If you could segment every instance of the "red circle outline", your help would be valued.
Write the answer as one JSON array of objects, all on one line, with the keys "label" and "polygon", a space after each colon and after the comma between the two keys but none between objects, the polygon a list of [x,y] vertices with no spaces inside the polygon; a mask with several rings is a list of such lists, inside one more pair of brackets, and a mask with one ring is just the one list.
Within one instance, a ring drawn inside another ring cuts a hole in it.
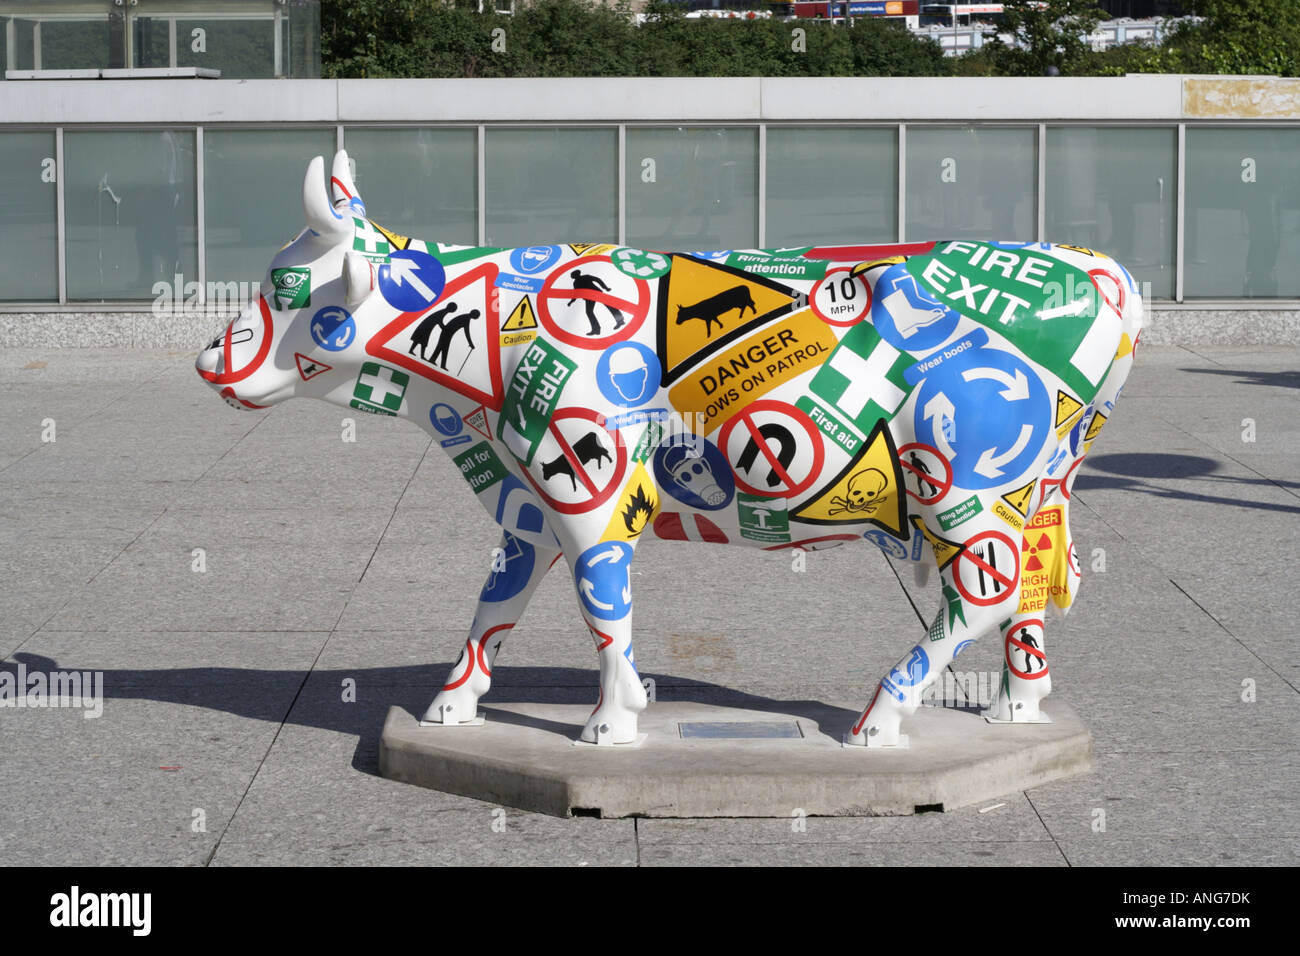
[{"label": "red circle outline", "polygon": [[[1127,291],[1124,284],[1118,276],[1106,269],[1099,268],[1088,271],[1090,280],[1103,300],[1122,317],[1126,305]],[[1098,284],[1097,279],[1098,275],[1103,275],[1116,284],[1119,295],[1119,304],[1112,303]]]},{"label": "red circle outline", "polygon": [[925,505],[933,505],[943,499],[951,489],[953,485],[954,478],[950,462],[936,447],[924,443],[914,442],[898,447],[897,452],[900,467],[915,475],[913,469],[903,462],[903,453],[910,449],[921,449],[933,454],[946,468],[948,477],[946,482],[935,482],[925,479],[926,483],[944,486],[942,491],[937,495],[929,498],[923,498],[907,489],[905,480],[904,485],[907,494],[914,498],[919,503]]},{"label": "red circle outline", "polygon": [[200,376],[212,384],[230,385],[244,380],[259,369],[269,353],[274,335],[272,315],[265,297],[260,297],[259,304],[264,326],[264,337],[258,352],[250,363],[239,372],[229,372],[230,364],[234,320],[227,326],[223,347],[224,371],[220,374],[200,370]]},{"label": "red circle outline", "polygon": [[[954,570],[952,576],[955,584],[963,599],[978,607],[991,607],[1002,603],[1014,595],[1019,602],[1020,567],[1020,550],[1009,536],[997,530],[990,530],[976,535],[966,541],[961,551],[954,559]],[[974,556],[967,558],[974,544],[980,540],[999,538],[1008,548],[1015,557],[1015,572],[1010,584],[1006,585],[1006,594],[989,599],[976,597],[967,591],[962,581],[959,563],[965,558],[969,561],[974,560]]]},{"label": "red circle outline", "polygon": [[[736,485],[747,493],[768,498],[793,498],[809,488],[821,473],[825,458],[825,450],[821,440],[821,431],[805,413],[789,403],[770,399],[759,399],[743,408],[723,425],[719,433],[718,445],[731,468]],[[731,434],[741,419],[749,420],[752,413],[762,411],[770,411],[789,416],[807,433],[813,445],[813,465],[807,477],[790,489],[778,494],[773,494],[771,489],[760,490],[744,482],[737,473],[727,450]]]},{"label": "red circle outline", "polygon": [[[857,276],[852,275],[852,267],[841,267],[827,271],[824,277],[816,283],[809,297],[809,306],[813,312],[820,320],[829,325],[842,328],[850,328],[862,322],[870,312],[874,299],[872,286],[865,276],[865,272]],[[866,292],[866,305],[861,315],[849,321],[835,320],[823,315],[817,306],[816,301],[817,294],[825,283],[836,273],[847,273],[852,278],[860,281]]]},{"label": "red circle outline", "polygon": [[[606,254],[580,257],[552,270],[536,294],[538,319],[549,334],[559,341],[572,346],[589,350],[602,350],[613,344],[633,337],[647,318],[651,303],[650,287],[647,281],[628,276],[620,270]],[[605,336],[593,337],[575,334],[561,328],[550,314],[548,303],[550,298],[559,295],[562,290],[553,289],[553,281],[575,267],[590,262],[602,262],[608,264],[620,275],[630,279],[636,284],[638,295],[636,307],[640,314],[635,316],[615,332]]]},{"label": "red circle outline", "polygon": [[1010,649],[1012,642],[1027,653],[1033,654],[1034,650],[1025,648],[1011,637],[1012,632],[1018,627],[1025,627],[1036,624],[1041,634],[1045,634],[1045,626],[1043,620],[1036,618],[1021,620],[1014,623],[1004,636],[1004,659],[1010,671],[1020,679],[1029,680],[1035,680],[1047,675],[1049,671],[1044,652],[1040,647],[1036,655],[1043,665],[1041,670],[1032,674],[1026,674],[1017,669],[1011,660],[1011,653]]},{"label": "red circle outline", "polygon": [[546,504],[563,514],[584,514],[604,504],[621,486],[626,474],[628,454],[627,449],[617,430],[611,431],[603,422],[600,413],[584,408],[570,407],[554,412],[547,427],[549,431],[558,420],[574,418],[589,420],[597,427],[604,429],[614,440],[616,450],[615,473],[606,486],[587,502],[563,502],[549,496],[527,468],[522,468],[523,474]]}]

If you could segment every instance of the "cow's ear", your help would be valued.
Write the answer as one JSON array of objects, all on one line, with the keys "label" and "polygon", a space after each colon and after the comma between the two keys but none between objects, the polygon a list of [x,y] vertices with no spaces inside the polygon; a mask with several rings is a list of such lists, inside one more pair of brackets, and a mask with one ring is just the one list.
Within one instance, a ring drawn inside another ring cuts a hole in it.
[{"label": "cow's ear", "polygon": [[330,184],[331,197],[334,208],[342,211],[351,208],[357,215],[365,216],[366,212],[364,204],[355,185],[354,178],[353,164],[345,150],[338,150],[333,160]]},{"label": "cow's ear", "polygon": [[354,251],[348,251],[344,258],[343,277],[345,302],[349,310],[355,309],[375,288],[376,277],[374,265],[362,255]]},{"label": "cow's ear", "polygon": [[324,173],[324,159],[318,155],[309,164],[303,185],[303,204],[306,223],[313,232],[329,240],[340,240],[352,232],[353,226],[351,218],[336,211],[331,204],[327,195]]}]

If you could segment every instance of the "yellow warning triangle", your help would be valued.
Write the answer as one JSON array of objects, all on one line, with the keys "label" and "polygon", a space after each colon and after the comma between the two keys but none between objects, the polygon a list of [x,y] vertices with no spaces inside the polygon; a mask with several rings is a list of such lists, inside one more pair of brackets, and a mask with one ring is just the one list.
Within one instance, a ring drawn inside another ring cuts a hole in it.
[{"label": "yellow warning triangle", "polygon": [[1134,351],[1133,342],[1125,331],[1122,335],[1115,357],[1116,360],[1123,358]]},{"label": "yellow warning triangle", "polygon": [[932,547],[936,561],[940,570],[946,568],[964,549],[964,545],[944,539],[930,531],[920,517],[915,515],[910,518],[913,527],[920,531]]},{"label": "yellow warning triangle", "polygon": [[1082,403],[1064,391],[1058,389],[1056,399],[1056,411],[1055,426],[1060,437],[1083,407]]},{"label": "yellow warning triangle", "polygon": [[1094,415],[1084,436],[1085,452],[1088,446],[1096,436],[1107,421],[1107,416],[1098,411]]},{"label": "yellow warning triangle", "polygon": [[897,264],[904,262],[907,257],[900,255],[863,262],[852,267],[851,272],[852,277],[856,277],[874,268],[881,266]]},{"label": "yellow warning triangle", "polygon": [[800,296],[797,291],[773,280],[718,263],[674,254],[670,271],[660,281],[658,314],[666,367],[666,381],[670,383],[696,358],[701,359],[735,338],[743,330],[760,325],[788,311]]},{"label": "yellow warning triangle", "polygon": [[570,243],[569,246],[576,254],[581,255],[587,250],[596,245],[596,243]]},{"label": "yellow warning triangle", "polygon": [[1032,497],[1032,493],[1037,479],[1033,479],[1026,484],[1002,496],[1002,500],[1004,501],[1024,517],[1027,517],[1028,508]]},{"label": "yellow warning triangle", "polygon": [[901,540],[907,540],[905,494],[900,467],[891,434],[883,421],[879,421],[871,435],[847,466],[826,486],[790,513],[790,519],[813,524],[873,523]]},{"label": "yellow warning triangle", "polygon": [[393,232],[378,223],[371,221],[371,224],[375,226],[389,241],[392,246],[399,250],[403,250],[407,248],[411,242],[410,238]]},{"label": "yellow warning triangle", "polygon": [[530,298],[525,295],[520,301],[501,328],[502,332],[518,331],[537,328],[538,324]]},{"label": "yellow warning triangle", "polygon": [[659,498],[655,484],[641,462],[637,464],[616,502],[613,513],[601,541],[630,541],[638,537],[659,510]]}]

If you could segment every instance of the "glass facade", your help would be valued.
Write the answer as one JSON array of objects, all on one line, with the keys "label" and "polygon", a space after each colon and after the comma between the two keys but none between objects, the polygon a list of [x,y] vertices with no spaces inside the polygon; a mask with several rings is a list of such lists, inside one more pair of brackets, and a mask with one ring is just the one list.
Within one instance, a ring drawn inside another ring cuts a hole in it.
[{"label": "glass facade", "polygon": [[766,145],[766,245],[773,247],[888,242],[898,239],[897,130],[892,128],[875,129],[824,127],[769,127]]},{"label": "glass facade", "polygon": [[209,282],[261,282],[275,253],[306,226],[302,206],[302,180],[307,165],[315,155],[333,157],[336,136],[331,128],[306,130],[204,131],[206,277]]},{"label": "glass facade", "polygon": [[55,134],[51,132],[19,132],[0,135],[0,242],[0,300],[55,300],[58,296],[57,258],[57,180]]},{"label": "glass facade", "polygon": [[1025,241],[1036,237],[1037,130],[1033,127],[1012,128],[980,127],[914,127],[907,130],[906,157],[906,238],[911,241],[930,239],[986,239]]},{"label": "glass facade", "polygon": [[735,247],[752,247],[758,245],[758,131],[756,127],[677,127],[673,128],[629,128],[626,133],[626,244],[639,248],[708,250]]},{"label": "glass facade", "polygon": [[1102,250],[1126,266],[1139,282],[1149,282],[1153,297],[1173,298],[1176,243],[1177,168],[1177,131],[1173,129],[1149,129],[1062,127],[1047,130],[1045,217],[1045,239]]},{"label": "glass facade", "polygon": [[[1155,300],[1300,300],[1300,126],[1185,124],[1148,125],[1030,124],[1011,126],[739,124],[727,126],[345,125],[343,132],[371,217],[396,232],[446,244],[522,245],[567,241],[616,241],[652,249],[712,249],[847,244],[951,238],[1044,239],[1095,248],[1126,264]],[[302,228],[301,177],[309,159],[335,150],[338,127],[208,127],[198,128],[0,129],[0,303],[150,302],[156,282],[197,281],[201,257],[207,282],[259,282],[275,252]],[[59,197],[65,267],[60,290]],[[55,168],[59,135],[63,144],[63,169]]]},{"label": "glass facade", "polygon": [[152,298],[155,282],[172,283],[177,273],[187,277],[198,275],[195,133],[187,130],[150,130],[67,132],[64,137],[67,299],[96,302]]},{"label": "glass facade", "polygon": [[485,154],[486,210],[486,245],[503,246],[545,244],[557,241],[615,241],[617,237],[617,130],[612,128],[545,128],[487,129]]},{"label": "glass facade", "polygon": [[1300,130],[1204,128],[1187,130],[1185,258],[1184,295],[1189,298],[1300,297],[1300,151]]}]

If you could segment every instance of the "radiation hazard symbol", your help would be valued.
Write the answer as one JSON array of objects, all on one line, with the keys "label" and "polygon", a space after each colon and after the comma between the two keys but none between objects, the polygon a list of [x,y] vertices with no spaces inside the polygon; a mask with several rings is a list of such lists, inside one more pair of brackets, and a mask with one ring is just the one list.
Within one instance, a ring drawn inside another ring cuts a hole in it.
[{"label": "radiation hazard symbol", "polygon": [[905,542],[910,537],[906,524],[906,498],[900,464],[890,431],[882,420],[847,466],[826,486],[789,514],[792,520],[814,524],[839,524],[853,522],[870,522]]},{"label": "radiation hazard symbol", "polygon": [[616,540],[631,541],[639,537],[652,520],[659,509],[659,499],[655,484],[642,463],[637,463],[617,500],[609,523],[602,537],[604,541]]},{"label": "radiation hazard symbol", "polygon": [[1071,578],[1070,551],[1065,524],[1064,506],[1057,505],[1040,509],[1024,530],[1021,542],[1022,563],[1020,587],[1020,613],[1038,613],[1044,611],[1049,598],[1061,609],[1067,608],[1072,602],[1070,587]]},{"label": "radiation hazard symbol", "polygon": [[938,568],[944,571],[963,551],[964,545],[943,538],[929,530],[921,517],[913,515],[910,519],[912,526],[917,529],[930,544],[932,548]]},{"label": "radiation hazard symbol", "polygon": [[705,359],[749,331],[807,304],[807,295],[772,279],[714,262],[683,255],[672,255],[671,269],[659,281],[657,323],[664,385],[670,385]]}]

